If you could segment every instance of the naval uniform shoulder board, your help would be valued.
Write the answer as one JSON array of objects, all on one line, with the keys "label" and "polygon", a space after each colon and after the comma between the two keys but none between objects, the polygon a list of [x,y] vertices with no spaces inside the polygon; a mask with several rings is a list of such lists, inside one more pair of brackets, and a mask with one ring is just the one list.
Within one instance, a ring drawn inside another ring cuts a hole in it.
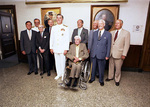
[{"label": "naval uniform shoulder board", "polygon": [[63,24],[63,26],[67,27],[69,26],[67,26]]}]

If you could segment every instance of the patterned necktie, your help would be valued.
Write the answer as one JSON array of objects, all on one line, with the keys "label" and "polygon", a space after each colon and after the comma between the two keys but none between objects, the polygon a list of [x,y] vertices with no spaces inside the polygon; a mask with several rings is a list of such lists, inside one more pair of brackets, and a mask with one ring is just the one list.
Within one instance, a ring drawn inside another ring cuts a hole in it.
[{"label": "patterned necktie", "polygon": [[114,43],[117,38],[118,34],[118,33],[118,29],[115,35],[114,41]]},{"label": "patterned necktie", "polygon": [[99,31],[98,41],[99,39],[100,41],[101,35],[101,31]]}]

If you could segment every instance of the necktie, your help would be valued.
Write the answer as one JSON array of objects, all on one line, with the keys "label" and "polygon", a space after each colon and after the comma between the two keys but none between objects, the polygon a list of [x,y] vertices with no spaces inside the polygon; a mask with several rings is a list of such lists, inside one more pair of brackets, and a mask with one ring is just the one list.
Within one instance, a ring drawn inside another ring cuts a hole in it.
[{"label": "necktie", "polygon": [[101,35],[101,31],[99,31],[98,41],[99,39],[100,41]]},{"label": "necktie", "polygon": [[117,39],[118,33],[118,29],[115,35],[114,41]]},{"label": "necktie", "polygon": [[41,36],[41,40],[43,37],[42,32],[41,34],[40,32]]},{"label": "necktie", "polygon": [[31,31],[29,29],[29,38],[31,41]]},{"label": "necktie", "polygon": [[51,30],[52,28],[50,27],[49,33],[51,36]]}]

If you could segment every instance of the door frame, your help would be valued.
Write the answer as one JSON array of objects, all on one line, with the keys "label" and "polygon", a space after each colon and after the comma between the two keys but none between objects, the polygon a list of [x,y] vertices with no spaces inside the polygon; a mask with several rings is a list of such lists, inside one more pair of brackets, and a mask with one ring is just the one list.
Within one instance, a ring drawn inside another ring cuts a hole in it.
[{"label": "door frame", "polygon": [[146,56],[145,55],[147,47],[148,42],[149,44],[148,38],[149,34],[148,36],[149,33],[150,25],[149,26],[150,20],[150,1],[149,4],[147,16],[146,26],[145,30],[144,39],[143,43],[142,52],[141,60],[140,67],[143,72],[144,68],[144,60]]},{"label": "door frame", "polygon": [[12,9],[13,10],[14,20],[13,19],[14,23],[15,27],[14,25],[15,29],[16,37],[14,38],[16,42],[15,45],[18,45],[15,47],[17,47],[16,51],[17,49],[18,59],[19,61],[19,51],[18,50],[20,49],[18,41],[18,33],[17,20],[16,13],[16,9],[15,5],[0,5],[0,9],[3,10],[8,9]]}]

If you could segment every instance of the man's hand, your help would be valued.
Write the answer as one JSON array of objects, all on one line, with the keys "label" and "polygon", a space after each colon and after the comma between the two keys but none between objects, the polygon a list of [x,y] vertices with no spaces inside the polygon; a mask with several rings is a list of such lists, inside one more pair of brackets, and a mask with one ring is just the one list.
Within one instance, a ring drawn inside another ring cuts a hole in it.
[{"label": "man's hand", "polygon": [[123,56],[122,54],[121,59],[124,60],[126,56]]},{"label": "man's hand", "polygon": [[27,53],[24,51],[22,51],[22,54],[25,55]]},{"label": "man's hand", "polygon": [[64,55],[68,54],[67,53],[67,50],[64,50]]},{"label": "man's hand", "polygon": [[79,61],[79,58],[78,58],[74,56],[74,61],[75,63]]},{"label": "man's hand", "polygon": [[44,53],[45,50],[40,48],[41,49],[39,49],[41,53]]},{"label": "man's hand", "polygon": [[104,58],[107,60],[110,58],[106,57]]},{"label": "man's hand", "polygon": [[50,49],[51,54],[53,54],[53,49]]}]

